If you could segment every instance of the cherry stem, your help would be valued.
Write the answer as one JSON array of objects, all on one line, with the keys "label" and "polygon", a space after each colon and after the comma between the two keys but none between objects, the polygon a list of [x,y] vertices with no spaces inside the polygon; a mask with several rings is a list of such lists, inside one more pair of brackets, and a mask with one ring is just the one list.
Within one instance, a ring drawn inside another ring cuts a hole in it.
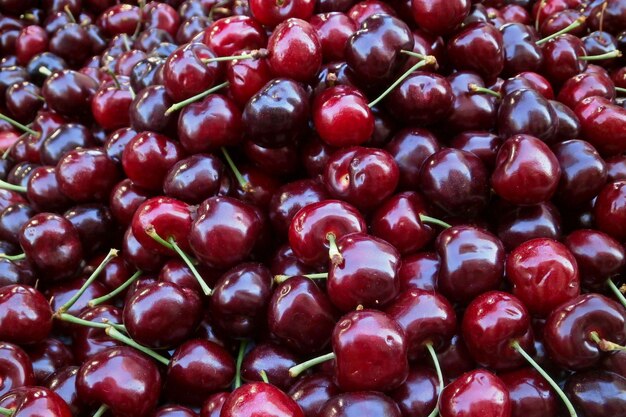
[{"label": "cherry stem", "polygon": [[266,370],[262,370],[258,372],[263,382],[269,384],[269,380],[265,371]]},{"label": "cherry stem", "polygon": [[626,347],[620,345],[610,341],[603,339],[599,336],[597,332],[594,331],[590,333],[590,337],[598,346],[601,350],[606,352],[619,351],[626,351]]},{"label": "cherry stem", "polygon": [[253,59],[260,59],[268,57],[269,53],[266,49],[262,48],[258,49],[242,54],[238,55],[218,57],[203,59],[202,60],[203,63],[222,62],[238,60]]},{"label": "cherry stem", "polygon": [[97,328],[104,329],[111,327],[111,324],[94,322],[82,319],[72,315],[66,313],[62,313],[54,317],[62,321],[68,322],[69,323],[87,327]]},{"label": "cherry stem", "polygon": [[429,353],[434,364],[438,379],[439,384],[440,392],[444,389],[444,381],[442,372],[438,358],[432,343],[428,342],[425,346]]},{"label": "cherry stem", "polygon": [[165,116],[170,114],[183,108],[189,104],[193,103],[223,88],[228,86],[229,84],[228,82],[224,82],[213,87],[205,91],[182,101],[176,103],[170,106],[165,112]]},{"label": "cherry stem", "polygon": [[108,406],[104,404],[103,403],[93,415],[92,417],[101,417],[105,414],[108,409]]},{"label": "cherry stem", "polygon": [[236,364],[236,372],[234,384],[234,389],[238,388],[242,385],[241,376],[241,368],[248,342],[245,340],[241,340],[240,344]]},{"label": "cherry stem", "polygon": [[407,50],[401,50],[400,53],[423,60],[427,59],[427,55],[422,54]]},{"label": "cherry stem", "polygon": [[235,176],[242,190],[246,192],[250,191],[250,186],[249,182],[245,179],[237,167],[234,163],[229,153],[225,147],[221,147],[221,150],[225,159],[231,170]]},{"label": "cherry stem", "polygon": [[521,356],[525,358],[528,363],[547,381],[559,396],[562,400],[566,407],[571,417],[577,417],[577,414],[572,404],[569,399],[560,387],[548,373],[525,351],[521,346],[518,341],[513,341],[510,346],[517,351]]},{"label": "cherry stem", "polygon": [[439,219],[426,215],[420,214],[419,217],[422,222],[436,225],[440,226],[444,228],[448,228],[452,227],[450,224]]},{"label": "cherry stem", "polygon": [[535,28],[538,32],[539,29],[540,21],[540,15],[541,13],[543,8],[544,8],[547,1],[548,0],[541,0],[541,1],[538,8],[537,14],[535,20]]},{"label": "cherry stem", "polygon": [[435,406],[435,407],[427,417],[435,417],[439,414],[439,410],[438,406]]},{"label": "cherry stem", "polygon": [[96,268],[77,292],[64,304],[59,308],[55,314],[56,315],[62,314],[69,310],[78,300],[82,296],[89,286],[93,283],[104,268],[112,259],[118,255],[118,251],[115,249],[111,249],[107,255],[97,268]]},{"label": "cherry stem", "polygon": [[173,246],[169,242],[164,239],[158,234],[153,226],[149,226],[145,231],[148,236],[149,236],[158,243],[167,248],[171,250],[173,250]]},{"label": "cherry stem", "polygon": [[180,248],[174,239],[170,237],[168,240],[174,250],[188,267],[196,279],[202,290],[205,295],[208,296],[212,295],[212,289],[208,286],[195,267],[192,261],[188,255]]},{"label": "cherry stem", "polygon": [[327,354],[308,360],[289,369],[289,375],[293,378],[297,377],[303,372],[317,365],[333,359],[335,358],[335,354],[332,352]]},{"label": "cherry stem", "polygon": [[0,120],[3,120],[9,123],[15,127],[25,132],[37,137],[39,136],[39,133],[36,131],[21,123],[20,123],[13,119],[1,113],[0,114]]},{"label": "cherry stem", "polygon": [[610,289],[623,306],[626,307],[626,298],[624,295],[611,279],[607,279],[607,284]]},{"label": "cherry stem", "polygon": [[126,329],[125,325],[121,324],[113,323],[108,319],[107,318],[103,318],[102,321],[104,323],[115,328],[116,329],[121,332],[128,333],[127,329]]},{"label": "cherry stem", "polygon": [[70,6],[66,4],[64,7],[64,10],[69,19],[70,19],[71,23],[77,23],[74,16],[73,15],[69,7]]},{"label": "cherry stem", "polygon": [[626,88],[619,87],[615,87],[616,92],[622,93],[626,93]]},{"label": "cherry stem", "polygon": [[588,61],[594,61],[621,57],[622,55],[621,51],[616,49],[616,50],[611,51],[604,54],[588,56],[579,56],[578,58],[579,60]]},{"label": "cherry stem", "polygon": [[105,333],[110,337],[116,340],[126,344],[136,349],[160,362],[165,365],[169,365],[170,361],[165,357],[146,347],[139,344],[129,337],[123,334],[113,326],[109,325],[105,330]]},{"label": "cherry stem", "polygon": [[229,5],[230,1],[231,0],[227,0],[225,1],[219,2],[212,6],[208,14],[208,18],[211,23],[213,20],[213,16],[216,11],[224,6]]},{"label": "cherry stem", "polygon": [[141,31],[141,29],[143,22],[143,14],[144,16],[143,10],[145,6],[145,0],[138,0],[138,4],[140,11],[140,18],[139,18],[132,36],[132,39],[136,39]]},{"label": "cherry stem", "polygon": [[563,34],[566,34],[579,27],[585,22],[585,17],[580,17],[569,25],[561,30],[554,33],[548,36],[537,41],[536,42],[537,45],[541,45]]},{"label": "cherry stem", "polygon": [[14,410],[2,407],[0,407],[0,415],[8,416],[12,416],[14,414]]},{"label": "cherry stem", "polygon": [[104,71],[109,75],[110,75],[115,85],[118,90],[121,89],[121,86],[118,79],[116,74],[110,69],[108,68]]},{"label": "cherry stem", "polygon": [[436,65],[437,61],[435,57],[429,55],[419,62],[414,65],[401,76],[393,83],[380,95],[374,100],[367,105],[371,108],[381,101],[409,76],[415,71],[420,68],[429,65]]},{"label": "cherry stem", "polygon": [[1,180],[0,181],[0,189],[4,189],[13,191],[21,193],[26,193],[27,191],[27,187],[17,185]]},{"label": "cherry stem", "polygon": [[334,265],[340,265],[343,261],[343,257],[337,246],[336,241],[336,237],[334,233],[327,233],[326,238],[329,243],[329,257],[331,261]]},{"label": "cherry stem", "polygon": [[275,275],[274,278],[274,282],[278,284],[279,284],[295,276],[302,276],[311,279],[327,279],[329,274],[325,272],[323,273],[304,274],[291,276],[289,275]]},{"label": "cherry stem", "polygon": [[468,83],[468,88],[471,92],[491,95],[497,98],[497,99],[501,99],[502,95],[498,92],[485,87],[482,87],[474,83],[470,83],[469,85]]},{"label": "cherry stem", "polygon": [[21,253],[23,254],[14,255],[0,254],[0,259],[6,259],[10,261],[18,261],[26,259],[26,257],[25,253]]},{"label": "cherry stem", "polygon": [[120,294],[134,282],[142,275],[143,271],[138,270],[128,279],[121,285],[117,288],[107,294],[97,298],[93,299],[88,303],[89,307],[93,307],[97,305],[101,304],[114,298]]},{"label": "cherry stem", "polygon": [[51,75],[53,73],[47,68],[42,66],[38,68],[38,72],[43,75],[47,77]]}]

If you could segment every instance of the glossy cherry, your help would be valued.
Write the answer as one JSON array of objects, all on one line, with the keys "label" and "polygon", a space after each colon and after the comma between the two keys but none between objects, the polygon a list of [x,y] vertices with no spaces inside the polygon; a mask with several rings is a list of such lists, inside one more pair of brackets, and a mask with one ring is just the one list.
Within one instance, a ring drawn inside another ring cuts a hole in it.
[{"label": "glossy cherry", "polygon": [[24,386],[35,385],[36,381],[33,370],[32,362],[26,352],[18,346],[7,342],[0,343],[0,369],[2,370],[3,378],[0,384],[0,396],[4,395],[11,390]]},{"label": "glossy cherry", "polygon": [[369,413],[382,417],[400,417],[401,413],[399,407],[392,399],[381,393],[371,392],[360,392],[342,393],[330,399],[319,412],[319,417],[355,417]]},{"label": "glossy cherry", "polygon": [[71,410],[62,398],[51,390],[41,387],[30,386],[18,388],[7,393],[0,398],[0,407],[12,410],[11,417],[23,417],[39,415],[46,415],[52,417],[72,417]]},{"label": "glossy cherry", "polygon": [[254,382],[245,384],[233,391],[227,398],[222,407],[220,417],[304,417],[304,413],[297,403],[281,390],[272,385],[262,382]]},{"label": "glossy cherry", "polygon": [[618,181],[606,184],[596,199],[594,206],[595,221],[598,228],[616,239],[623,242],[626,241],[626,228],[623,221],[626,215],[626,180],[622,181]]},{"label": "glossy cherry", "polygon": [[440,397],[440,413],[442,417],[467,416],[479,414],[485,417],[506,417],[511,415],[511,403],[508,391],[506,385],[497,376],[486,370],[479,369],[468,372],[462,375],[443,390]]},{"label": "glossy cherry", "polygon": [[499,377],[508,389],[512,408],[511,413],[511,417],[538,417],[542,416],[549,417],[557,417],[559,410],[556,396],[547,383],[536,371],[530,368],[523,368],[518,370],[499,374]]}]

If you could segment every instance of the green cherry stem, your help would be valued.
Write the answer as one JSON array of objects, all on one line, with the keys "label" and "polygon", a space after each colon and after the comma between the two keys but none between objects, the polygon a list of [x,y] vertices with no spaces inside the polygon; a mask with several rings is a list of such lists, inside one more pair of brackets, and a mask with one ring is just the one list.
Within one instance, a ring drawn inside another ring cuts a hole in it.
[{"label": "green cherry stem", "polygon": [[2,407],[0,407],[0,415],[7,416],[12,416],[14,413],[15,412],[11,409],[6,408]]},{"label": "green cherry stem", "polygon": [[331,261],[334,265],[340,265],[343,261],[343,257],[336,243],[336,237],[334,233],[327,233],[326,238],[329,244],[329,257]]},{"label": "green cherry stem", "polygon": [[95,269],[82,286],[69,300],[58,309],[55,315],[63,314],[71,308],[84,293],[87,289],[95,280],[104,268],[112,259],[118,255],[118,250],[112,248],[107,255],[97,268]]},{"label": "green cherry stem", "polygon": [[289,375],[294,378],[298,376],[303,372],[310,368],[327,361],[335,359],[335,354],[333,352],[308,360],[290,368],[289,371]]},{"label": "green cherry stem", "polygon": [[188,267],[198,282],[203,292],[207,296],[212,295],[212,289],[208,286],[195,267],[192,261],[188,255],[179,247],[173,238],[169,238],[168,241],[171,245],[173,249],[179,256]]},{"label": "green cherry stem", "polygon": [[266,49],[263,48],[255,50],[243,54],[228,56],[208,58],[202,60],[203,63],[222,62],[232,61],[236,60],[253,59],[260,59],[265,58],[269,56],[269,52]]},{"label": "green cherry stem", "polygon": [[128,279],[121,285],[117,288],[107,294],[97,298],[91,300],[88,304],[91,307],[101,304],[114,298],[120,294],[141,276],[143,272],[140,270],[138,270]]},{"label": "green cherry stem", "polygon": [[12,184],[3,180],[0,180],[0,189],[4,189],[21,193],[26,193],[27,191],[27,187]]},{"label": "green cherry stem", "polygon": [[139,344],[129,337],[123,334],[113,326],[109,325],[105,328],[105,332],[108,336],[112,338],[128,345],[142,352],[158,361],[167,366],[169,365],[170,361],[165,357],[146,347]]},{"label": "green cherry stem", "polygon": [[223,88],[228,86],[229,84],[228,82],[224,82],[213,87],[203,92],[182,101],[176,103],[170,106],[165,112],[165,116],[166,116],[185,107],[187,105],[195,102],[200,100],[205,97]]},{"label": "green cherry stem", "polygon": [[101,417],[105,414],[109,407],[103,404],[98,409],[93,415],[92,417]]},{"label": "green cherry stem", "polygon": [[401,50],[400,53],[413,57],[417,58],[421,60],[425,60],[427,57],[427,55],[422,54],[407,50]]},{"label": "green cherry stem", "polygon": [[38,132],[19,122],[1,113],[0,114],[0,119],[5,121],[17,128],[25,132],[37,137],[40,136]]},{"label": "green cherry stem", "polygon": [[482,87],[474,83],[470,83],[469,85],[468,83],[468,88],[471,92],[491,95],[497,98],[501,100],[502,96],[499,92],[492,90],[488,88]]},{"label": "green cherry stem", "polygon": [[[298,276],[302,276],[311,279],[327,279],[328,277],[328,273],[324,272],[326,273],[316,273],[308,274],[296,275]],[[285,275],[275,275],[274,278],[274,282],[278,284],[283,282],[295,276]]]},{"label": "green cherry stem", "polygon": [[436,371],[438,379],[440,393],[444,388],[444,381],[442,372],[438,358],[435,350],[431,342],[427,342],[425,346],[430,355]]},{"label": "green cherry stem", "polygon": [[521,346],[518,341],[513,341],[510,346],[519,353],[536,371],[540,373],[543,378],[548,382],[557,394],[562,400],[566,407],[570,416],[573,417],[578,417],[574,407],[569,399],[560,387],[548,373],[525,351]]},{"label": "green cherry stem", "polygon": [[607,279],[607,284],[610,289],[623,306],[626,307],[626,298],[624,295],[611,279]]},{"label": "green cherry stem", "polygon": [[246,340],[242,340],[240,343],[238,354],[236,362],[236,372],[234,384],[234,390],[240,387],[242,383],[241,376],[241,370],[242,364],[245,354],[248,343]]},{"label": "green cherry stem", "polygon": [[21,253],[23,254],[14,255],[0,254],[0,259],[6,259],[12,261],[18,261],[26,259],[26,257],[25,253]]},{"label": "green cherry stem", "polygon": [[614,58],[621,57],[622,55],[621,51],[616,49],[616,50],[602,54],[598,55],[586,56],[579,56],[578,58],[579,60],[588,61],[594,61]]},{"label": "green cherry stem", "polygon": [[620,345],[610,341],[608,341],[600,337],[596,331],[592,331],[589,336],[595,343],[599,346],[600,350],[607,352],[618,351],[626,351],[626,347]]},{"label": "green cherry stem", "polygon": [[222,153],[228,165],[235,176],[242,190],[246,192],[249,192],[251,188],[249,183],[243,176],[232,159],[228,151],[225,147],[221,147]]},{"label": "green cherry stem", "polygon": [[585,21],[585,17],[580,17],[565,28],[535,42],[537,45],[541,45],[561,35],[568,33],[577,28],[581,26]]},{"label": "green cherry stem", "polygon": [[55,318],[69,323],[87,327],[105,329],[111,326],[111,324],[94,322],[82,319],[72,315],[65,313],[55,316]]},{"label": "green cherry stem", "polygon": [[151,237],[154,240],[163,246],[171,250],[174,250],[172,245],[158,234],[153,226],[149,226],[145,231],[147,235]]},{"label": "green cherry stem", "polygon": [[616,92],[622,93],[626,93],[626,88],[619,87],[615,87]]},{"label": "green cherry stem", "polygon": [[47,68],[42,66],[38,68],[38,72],[43,75],[47,77],[51,75],[53,73]]},{"label": "green cherry stem", "polygon": [[260,372],[259,370],[259,374],[261,378],[264,383],[268,384],[270,383],[266,373],[265,370],[261,370]]},{"label": "green cherry stem", "polygon": [[451,225],[446,222],[443,221],[433,217],[426,215],[420,214],[420,220],[425,223],[437,225],[444,228],[448,228],[452,227]]},{"label": "green cherry stem", "polygon": [[420,68],[429,65],[436,65],[437,61],[435,57],[429,55],[422,60],[417,63],[410,68],[393,83],[381,94],[375,99],[367,105],[371,108],[378,104],[381,101],[408,77],[415,71]]}]

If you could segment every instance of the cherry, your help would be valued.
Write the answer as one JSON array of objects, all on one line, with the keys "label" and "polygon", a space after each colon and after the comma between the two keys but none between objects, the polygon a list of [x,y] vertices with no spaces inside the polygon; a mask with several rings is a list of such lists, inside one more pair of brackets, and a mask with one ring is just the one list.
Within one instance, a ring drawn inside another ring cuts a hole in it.
[{"label": "cherry", "polygon": [[114,186],[111,192],[109,203],[111,213],[114,218],[120,225],[125,226],[129,225],[136,210],[142,203],[150,197],[150,192],[147,191],[133,184],[129,179],[125,179]]},{"label": "cherry", "polygon": [[213,321],[218,327],[227,332],[233,338],[245,338],[253,336],[261,330],[261,324],[264,320],[264,314],[268,307],[272,293],[271,288],[273,279],[269,270],[260,263],[240,263],[222,275],[215,285],[211,299],[210,308]]},{"label": "cherry", "polygon": [[464,0],[455,0],[450,2],[439,0],[433,2],[422,0],[411,0],[411,10],[416,23],[422,28],[429,32],[439,35],[448,35],[460,25],[469,14],[471,2]]},{"label": "cherry", "polygon": [[319,412],[319,417],[355,417],[369,414],[384,417],[399,417],[402,415],[398,406],[392,399],[381,393],[373,392],[354,392],[352,393],[344,393],[336,395],[329,400]]},{"label": "cherry", "polygon": [[[161,390],[161,377],[157,366],[148,358],[132,348],[128,347],[113,347],[96,354],[82,364],[76,376],[76,389],[81,400],[90,405],[99,406],[103,404],[116,415],[123,417],[138,416],[136,417],[148,416],[156,406]],[[119,385],[116,381],[127,381],[124,385]]]},{"label": "cherry", "polygon": [[197,417],[197,414],[190,408],[178,405],[166,405],[168,406],[163,406],[154,411],[153,417]]},{"label": "cherry", "polygon": [[407,378],[406,382],[394,390],[389,394],[399,407],[403,416],[428,416],[436,408],[440,392],[436,374],[433,370],[418,366],[411,369]]},{"label": "cherry", "polygon": [[47,137],[42,141],[40,152],[40,158],[42,163],[50,165],[57,165],[66,152],[72,151],[79,147],[86,148],[95,146],[96,142],[90,130],[81,124],[69,123],[60,126],[56,129]]},{"label": "cherry", "polygon": [[4,415],[9,415],[13,417],[23,417],[39,415],[46,415],[52,417],[72,417],[71,410],[61,397],[47,388],[30,386],[31,387],[21,387],[11,391],[0,397],[0,408],[5,411]]},{"label": "cherry", "polygon": [[168,57],[163,67],[163,79],[165,88],[168,94],[174,101],[178,102],[189,98],[215,85],[220,72],[220,66],[218,62],[212,62],[207,60],[217,57],[215,52],[209,47],[199,43],[192,43],[181,46]]},{"label": "cherry", "polygon": [[347,43],[345,53],[346,62],[357,77],[367,84],[381,84],[388,83],[392,78],[403,66],[408,58],[406,54],[400,52],[404,50],[410,51],[413,49],[414,41],[408,26],[401,20],[388,14],[374,14],[363,21],[361,28],[352,34]]},{"label": "cherry", "polygon": [[[326,294],[309,279],[304,277],[294,276],[278,286],[274,291],[269,303],[267,316],[268,328],[273,336],[282,343],[300,353],[305,354],[317,353],[326,347],[330,341],[332,331],[335,324],[335,311]],[[302,325],[305,317],[309,325]]]},{"label": "cherry", "polygon": [[239,51],[246,49],[257,49],[267,46],[267,38],[266,33],[257,20],[248,16],[230,16],[214,21],[204,33],[203,43],[210,47],[217,55],[222,57],[234,55]]},{"label": "cherry", "polygon": [[297,403],[281,390],[272,385],[262,382],[254,382],[245,384],[233,391],[227,398],[222,407],[220,417],[304,417],[304,413]]},{"label": "cherry", "polygon": [[35,377],[40,385],[50,376],[60,369],[62,369],[72,364],[74,360],[71,350],[57,339],[49,338],[38,344],[30,346],[26,349],[31,360]]},{"label": "cherry", "polygon": [[321,45],[323,57],[325,61],[336,61],[344,59],[345,51],[345,46],[349,38],[357,29],[356,23],[352,18],[341,12],[335,11],[335,12],[316,14],[310,19],[310,23],[316,31]]},{"label": "cherry", "polygon": [[325,186],[333,197],[344,200],[358,208],[364,211],[369,211],[377,206],[394,192],[399,180],[399,170],[392,156],[384,150],[360,147],[352,147],[336,151],[328,160],[323,179]]},{"label": "cherry", "polygon": [[511,415],[511,403],[508,390],[503,382],[497,376],[486,370],[478,369],[466,373],[462,375],[443,390],[440,397],[440,413],[442,417],[449,417],[463,415],[473,415],[478,414],[491,417],[503,417]]},{"label": "cherry", "polygon": [[56,176],[60,192],[74,201],[79,202],[88,202],[105,200],[109,195],[111,190],[118,180],[118,172],[117,167],[114,162],[110,160],[102,149],[98,148],[91,149],[75,149],[65,154],[60,160],[56,168]]},{"label": "cherry", "polygon": [[303,411],[305,416],[318,416],[327,401],[339,394],[339,390],[333,382],[331,377],[319,373],[301,377],[291,388],[288,393],[293,400],[298,404]]},{"label": "cherry", "polygon": [[547,319],[544,329],[544,339],[545,345],[553,361],[563,368],[577,370],[593,367],[604,355],[603,350],[605,343],[604,338],[608,338],[612,343],[623,344],[626,340],[626,314],[623,307],[616,302],[601,295],[592,293],[588,293],[566,302],[553,311]]},{"label": "cherry", "polygon": [[611,79],[603,75],[595,73],[582,73],[568,79],[561,88],[558,95],[558,101],[573,109],[585,98],[595,96],[600,96],[610,100],[615,99],[615,89]]},{"label": "cherry", "polygon": [[26,352],[18,346],[7,342],[2,342],[0,345],[0,369],[2,370],[3,378],[0,384],[0,397],[12,390],[24,386],[35,385],[36,381],[34,374],[32,362]]},{"label": "cherry", "polygon": [[434,253],[430,252],[421,252],[414,255],[403,257],[401,265],[398,271],[398,279],[400,283],[400,292],[408,291],[412,289],[421,289],[433,292],[436,288],[436,283],[440,264],[438,256]]},{"label": "cherry", "polygon": [[12,84],[6,91],[6,108],[17,121],[26,122],[32,121],[43,105],[43,102],[40,97],[40,88],[28,81],[22,81],[24,82]]},{"label": "cherry", "polygon": [[128,35],[132,35],[142,18],[142,11],[139,7],[128,4],[120,4],[109,7],[98,17],[96,23],[107,36],[113,36],[117,34],[124,33]]},{"label": "cherry", "polygon": [[203,202],[198,210],[198,217],[193,221],[189,236],[189,246],[198,259],[209,266],[224,269],[235,265],[248,257],[253,249],[258,238],[264,226],[262,218],[255,207],[247,203],[228,197],[211,197]]},{"label": "cherry", "polygon": [[570,140],[556,144],[553,149],[561,168],[561,179],[557,190],[556,197],[563,204],[578,206],[593,199],[600,191],[606,182],[607,176],[606,164],[592,145],[585,141],[579,140]]},{"label": "cherry", "polygon": [[322,62],[322,46],[315,30],[308,22],[300,19],[290,18],[279,24],[274,30],[268,40],[267,47],[270,53],[269,62],[272,71],[276,77],[288,77],[296,81],[305,82],[312,80],[319,70]]},{"label": "cherry", "polygon": [[396,133],[385,148],[394,158],[399,169],[400,173],[399,188],[411,190],[418,188],[420,169],[425,160],[434,153],[439,150],[440,145],[436,138],[430,131],[420,128],[405,128]]},{"label": "cherry", "polygon": [[75,382],[79,367],[75,366],[69,366],[59,370],[49,377],[46,381],[45,387],[59,395],[69,407],[73,416],[78,415],[82,412],[84,412],[84,406],[77,397]]},{"label": "cherry", "polygon": [[520,89],[506,95],[501,102],[498,112],[498,132],[500,136],[507,137],[519,134],[527,134],[543,140],[548,140],[554,136],[556,132],[556,114],[549,101],[536,91],[529,89]]},{"label": "cherry", "polygon": [[230,393],[226,392],[221,392],[219,393],[213,394],[207,398],[204,402],[200,412],[200,417],[219,417],[223,405],[228,397]]},{"label": "cherry", "polygon": [[322,140],[328,144],[335,147],[360,145],[368,141],[374,132],[374,117],[367,103],[366,97],[359,91],[349,86],[339,85],[325,90],[315,97],[312,107],[313,119],[316,130]]},{"label": "cherry", "polygon": [[[326,200],[321,202],[310,204],[299,211],[294,217],[290,225],[288,236],[290,245],[297,258],[303,263],[310,266],[323,266],[329,255],[329,248],[332,249],[336,244],[336,240],[347,234],[355,232],[363,232],[367,229],[365,222],[361,215],[353,206],[338,200]],[[335,253],[330,253],[331,257],[337,257]]]},{"label": "cherry", "polygon": [[70,70],[63,70],[55,72],[45,80],[41,92],[49,108],[54,111],[62,115],[69,116],[86,116],[89,112],[91,100],[98,87],[97,82],[88,76],[78,72]]},{"label": "cherry", "polygon": [[300,135],[306,126],[309,115],[309,106],[306,92],[299,83],[285,78],[278,78],[269,82],[256,94],[250,99],[244,109],[242,120],[247,133],[254,142],[264,147],[272,148],[281,147],[287,145]]},{"label": "cherry", "polygon": [[499,377],[508,389],[512,408],[511,413],[511,417],[521,417],[526,416],[531,417],[550,416],[554,417],[558,415],[558,406],[556,397],[545,380],[534,370],[530,368],[523,368],[518,370],[499,374]]},{"label": "cherry", "polygon": [[91,107],[93,116],[97,123],[103,128],[108,131],[129,126],[130,122],[129,109],[135,94],[131,89],[130,85],[117,82],[117,84],[110,85],[99,89],[92,98]]},{"label": "cherry", "polygon": [[488,83],[492,82],[502,71],[504,67],[504,62],[503,39],[501,32],[496,29],[493,25],[483,22],[477,22],[466,26],[455,34],[448,43],[447,48],[448,55],[452,63],[457,69],[477,72]]},{"label": "cherry", "polygon": [[488,129],[494,126],[496,121],[496,98],[485,94],[476,94],[474,89],[484,87],[484,83],[480,77],[473,73],[467,72],[458,72],[447,77],[454,95],[454,100],[451,112],[447,119],[450,128],[456,131],[462,131],[480,129]]},{"label": "cherry", "polygon": [[196,339],[189,339],[176,349],[170,361],[168,368],[165,390],[168,397],[185,403],[200,404],[211,393],[229,387],[235,374],[235,362],[227,350],[221,346],[208,340]]},{"label": "cherry", "polygon": [[126,303],[123,312],[124,323],[129,335],[136,341],[143,345],[158,349],[166,348],[178,345],[194,331],[201,318],[201,301],[199,296],[195,291],[165,282],[150,284],[134,293]]},{"label": "cherry", "polygon": [[269,207],[269,216],[275,231],[282,235],[286,235],[290,224],[293,218],[300,209],[308,205],[322,201],[326,199],[327,193],[323,186],[312,180],[300,180],[283,185],[272,197]]},{"label": "cherry", "polygon": [[[72,351],[75,358],[78,362],[83,363],[94,355],[103,351],[109,348],[119,346],[119,342],[105,334],[104,329],[87,326],[76,325],[72,327]],[[120,309],[109,305],[98,306],[85,308],[77,318],[88,322],[101,323],[107,321],[111,323],[122,323],[122,314]]]},{"label": "cherry", "polygon": [[614,373],[600,370],[591,370],[577,373],[568,378],[565,387],[566,391],[581,414],[587,416],[596,416],[605,415],[605,413],[615,413],[616,416],[621,414],[625,404],[623,392],[626,387],[626,378],[625,378]]},{"label": "cherry", "polygon": [[290,376],[289,369],[298,363],[297,357],[289,350],[279,345],[271,343],[260,343],[253,348],[245,355],[241,367],[241,376],[243,380],[248,382],[265,380],[265,377],[269,383],[283,390],[287,389],[294,383],[295,379]]},{"label": "cherry", "polygon": [[618,181],[606,184],[597,197],[594,207],[595,221],[598,229],[608,234],[619,241],[626,241],[626,228],[623,221],[626,214],[626,181]]},{"label": "cherry", "polygon": [[507,250],[512,250],[516,247],[529,240],[537,238],[549,238],[557,240],[561,237],[561,218],[559,212],[555,206],[550,203],[539,203],[541,204],[529,206],[515,206],[506,204],[502,204],[498,209],[496,216],[496,233],[501,240]]},{"label": "cherry", "polygon": [[43,341],[50,333],[52,326],[52,311],[47,301],[40,292],[29,286],[23,285],[11,285],[0,288],[0,305],[3,305],[2,314],[0,318],[1,339],[6,342],[20,344],[31,344]]},{"label": "cherry", "polygon": [[519,23],[511,23],[502,26],[501,30],[503,38],[504,60],[504,66],[503,73],[510,75],[515,75],[525,71],[536,71],[540,70],[543,61],[543,57],[540,45],[536,45],[538,33],[525,24]]},{"label": "cherry", "polygon": [[22,226],[32,217],[37,213],[32,209],[30,205],[22,203],[18,203],[9,206],[0,212],[0,239],[10,242],[14,244],[18,244],[19,238],[19,233]]},{"label": "cherry", "polygon": [[502,141],[499,137],[492,133],[479,131],[468,131],[460,133],[450,141],[450,146],[454,148],[472,153],[479,157],[488,169],[492,169],[495,164],[497,153],[501,145]]},{"label": "cherry", "polygon": [[273,78],[269,63],[267,59],[240,59],[228,61],[226,67],[226,79],[229,84],[229,91],[230,95],[239,108],[244,108],[247,102],[256,94]]},{"label": "cherry", "polygon": [[327,291],[331,301],[340,311],[347,312],[359,306],[376,308],[384,306],[394,299],[399,294],[399,283],[397,279],[397,273],[400,263],[400,254],[392,245],[380,239],[361,233],[352,233],[340,237],[337,241],[337,246],[343,261],[336,263],[331,263],[328,274]]},{"label": "cherry", "polygon": [[129,109],[129,115],[132,128],[138,133],[148,130],[154,132],[163,132],[168,130],[175,129],[175,125],[176,119],[171,115],[165,112],[172,106],[172,100],[166,92],[165,88],[161,85],[150,85],[138,92]]},{"label": "cherry", "polygon": [[602,155],[609,156],[621,154],[625,151],[626,147],[623,141],[623,128],[626,122],[626,109],[620,107],[601,97],[594,97],[584,98],[575,108],[576,115],[580,121],[582,132],[585,137]]}]

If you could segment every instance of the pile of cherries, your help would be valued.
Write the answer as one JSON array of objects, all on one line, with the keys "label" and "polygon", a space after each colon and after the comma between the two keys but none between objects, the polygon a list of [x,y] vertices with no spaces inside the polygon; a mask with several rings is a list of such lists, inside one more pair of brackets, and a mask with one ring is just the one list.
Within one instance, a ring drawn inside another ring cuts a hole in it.
[{"label": "pile of cherries", "polygon": [[625,0],[165,0],[0,0],[0,416],[23,417],[496,417],[626,417],[626,19]]}]

